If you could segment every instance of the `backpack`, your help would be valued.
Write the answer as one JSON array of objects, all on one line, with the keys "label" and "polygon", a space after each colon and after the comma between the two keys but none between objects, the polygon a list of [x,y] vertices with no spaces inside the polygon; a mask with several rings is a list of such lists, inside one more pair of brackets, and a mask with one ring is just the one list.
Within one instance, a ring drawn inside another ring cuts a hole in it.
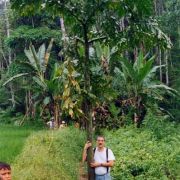
[{"label": "backpack", "polygon": [[[108,162],[108,148],[106,148],[106,162]],[[93,151],[95,155],[96,148],[93,148]],[[107,167],[107,174],[109,171],[109,167]]]}]

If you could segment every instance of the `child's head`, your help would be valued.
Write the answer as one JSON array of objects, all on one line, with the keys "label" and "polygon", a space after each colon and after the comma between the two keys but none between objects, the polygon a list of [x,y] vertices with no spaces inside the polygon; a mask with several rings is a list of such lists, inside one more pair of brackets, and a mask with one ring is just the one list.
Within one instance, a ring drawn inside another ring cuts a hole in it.
[{"label": "child's head", "polygon": [[0,180],[11,180],[11,168],[9,164],[2,162],[0,162]]}]

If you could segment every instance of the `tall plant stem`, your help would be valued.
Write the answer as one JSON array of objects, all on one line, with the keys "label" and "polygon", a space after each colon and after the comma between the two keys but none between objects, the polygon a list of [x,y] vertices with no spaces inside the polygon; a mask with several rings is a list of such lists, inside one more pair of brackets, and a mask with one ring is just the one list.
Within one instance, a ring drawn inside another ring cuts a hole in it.
[{"label": "tall plant stem", "polygon": [[[84,43],[85,55],[83,64],[84,78],[84,89],[87,93],[88,95],[90,92],[90,82],[91,84],[90,77],[90,72],[89,68],[90,66],[89,51],[89,47],[88,30],[88,26],[85,24],[83,24],[84,38]],[[86,97],[85,95],[84,100],[84,109],[85,119],[87,126],[86,125],[87,135],[87,140],[91,142],[93,141],[93,134],[92,117],[91,115],[92,105],[87,95]],[[93,169],[89,166],[90,164],[93,160],[93,151],[92,146],[90,149],[89,147],[87,154],[88,172],[88,180],[94,180],[94,173]]]}]

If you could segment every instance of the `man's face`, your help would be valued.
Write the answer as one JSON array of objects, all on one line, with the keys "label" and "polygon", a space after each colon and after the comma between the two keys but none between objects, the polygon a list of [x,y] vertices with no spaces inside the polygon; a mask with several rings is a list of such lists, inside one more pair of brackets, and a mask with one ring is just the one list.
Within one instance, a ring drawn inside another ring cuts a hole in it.
[{"label": "man's face", "polygon": [[11,170],[7,169],[0,169],[0,179],[3,180],[11,180]]},{"label": "man's face", "polygon": [[105,141],[103,137],[98,137],[97,140],[97,147],[102,148],[105,146]]}]

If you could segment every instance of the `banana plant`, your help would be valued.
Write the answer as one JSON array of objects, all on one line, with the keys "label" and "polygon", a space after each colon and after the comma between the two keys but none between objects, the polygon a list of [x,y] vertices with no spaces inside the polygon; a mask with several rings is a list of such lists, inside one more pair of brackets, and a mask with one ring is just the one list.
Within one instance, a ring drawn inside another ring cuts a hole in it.
[{"label": "banana plant", "polygon": [[51,41],[47,49],[46,49],[44,44],[40,46],[40,47],[37,53],[32,43],[29,48],[30,49],[25,49],[25,54],[28,58],[28,62],[22,63],[32,69],[32,73],[24,73],[18,74],[12,77],[3,84],[5,85],[16,78],[23,76],[27,76],[32,79],[35,84],[39,87],[36,92],[37,96],[36,97],[38,104],[43,104],[43,106],[51,105],[49,106],[53,108],[54,119],[58,128],[59,124],[60,116],[60,111],[62,110],[68,113],[72,118],[83,113],[79,107],[80,98],[77,98],[74,92],[79,92],[76,94],[80,94],[80,87],[78,82],[76,78],[79,74],[75,71],[73,62],[69,59],[67,59],[61,64],[55,63],[53,70],[48,79],[45,75],[47,70],[47,66],[49,61],[50,51],[52,47],[53,39]]},{"label": "banana plant", "polygon": [[110,48],[109,45],[103,45],[98,42],[94,43],[95,50],[97,58],[100,62],[101,63],[101,67],[103,71],[105,74],[109,74],[109,66],[110,60],[113,54],[115,54],[117,51],[117,47]]},{"label": "banana plant", "polygon": [[[34,83],[39,86],[39,85],[43,86],[43,91],[48,88],[47,87],[46,84],[44,80],[44,76],[46,71],[46,67],[49,59],[49,55],[53,44],[53,43],[54,40],[52,38],[46,50],[45,44],[42,44],[38,50],[37,52],[32,44],[30,44],[29,49],[25,49],[24,51],[27,58],[27,59],[24,63],[24,60],[21,64],[25,67],[30,67],[31,71],[30,72],[22,73],[17,74],[9,78],[3,85],[4,86],[15,79],[19,78],[23,76],[24,76],[33,80],[31,85],[31,89],[30,91],[35,93],[35,88],[32,89],[32,84]],[[35,109],[36,105],[39,101],[39,98],[38,100],[33,103],[33,109]],[[37,94],[40,94],[37,92],[36,91],[37,95],[33,97],[38,97]],[[26,113],[25,117],[27,115]],[[29,113],[28,111],[27,113]]]},{"label": "banana plant", "polygon": [[151,59],[146,60],[146,57],[144,57],[142,52],[141,51],[136,61],[132,64],[129,60],[123,59],[121,59],[121,69],[117,68],[116,66],[115,71],[115,72],[120,78],[124,85],[125,92],[128,99],[125,100],[125,103],[128,103],[135,108],[136,120],[134,119],[135,123],[139,124],[142,120],[140,119],[141,115],[142,107],[143,109],[147,105],[148,99],[160,100],[164,100],[162,94],[167,92],[171,94],[176,94],[175,90],[160,82],[154,80],[155,78],[155,74],[157,70],[161,66],[153,66],[154,58],[154,57],[149,58]]}]

